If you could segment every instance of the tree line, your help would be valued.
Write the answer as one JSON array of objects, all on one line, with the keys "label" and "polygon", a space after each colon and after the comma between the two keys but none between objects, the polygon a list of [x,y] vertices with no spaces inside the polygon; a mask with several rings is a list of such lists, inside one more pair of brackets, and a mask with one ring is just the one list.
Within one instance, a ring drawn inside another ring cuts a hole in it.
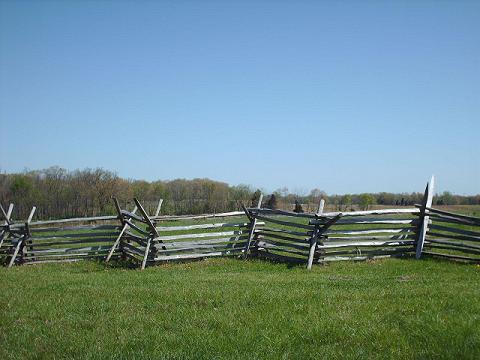
[{"label": "tree line", "polygon": [[[44,219],[104,215],[115,214],[112,197],[117,197],[123,209],[132,210],[134,197],[138,198],[144,205],[148,213],[153,214],[160,199],[164,199],[161,214],[189,214],[226,212],[240,209],[240,203],[256,206],[261,191],[247,185],[232,186],[226,183],[207,179],[179,179],[168,181],[151,181],[124,179],[118,176],[113,172],[99,168],[70,171],[59,167],[51,167],[47,169],[8,174],[0,174],[0,202],[4,207],[11,202],[15,204],[15,218],[21,219],[26,217],[32,206],[37,206],[36,218]],[[298,211],[316,211],[315,207],[322,197],[330,207],[334,206],[337,210],[366,209],[374,205],[411,206],[422,201],[423,193],[388,193],[329,195],[318,189],[314,189],[307,195],[291,194],[285,187],[265,196],[263,206]],[[456,195],[449,192],[445,192],[434,197],[434,205],[480,204],[480,195],[466,196]]]}]

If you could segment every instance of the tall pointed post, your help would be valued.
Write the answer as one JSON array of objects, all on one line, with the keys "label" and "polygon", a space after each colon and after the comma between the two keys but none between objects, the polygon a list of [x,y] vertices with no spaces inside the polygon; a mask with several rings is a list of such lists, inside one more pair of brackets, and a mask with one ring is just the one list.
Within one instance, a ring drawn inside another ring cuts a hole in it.
[{"label": "tall pointed post", "polygon": [[28,218],[25,224],[25,237],[24,242],[26,243],[28,239],[29,246],[30,244],[29,248],[33,256],[33,242],[31,239],[31,237],[30,224],[36,211],[36,207],[34,206],[33,206],[30,213]]},{"label": "tall pointed post", "polygon": [[[247,258],[250,250],[251,243],[255,234],[255,228],[257,223],[257,219],[254,215],[253,218],[247,208],[242,204],[242,207],[245,213],[249,219],[250,221],[250,227],[248,239],[244,252],[243,256],[245,260]],[[260,194],[260,196],[257,205],[257,209],[260,209],[263,199],[263,194]]]},{"label": "tall pointed post", "polygon": [[[320,224],[315,224],[315,228],[312,236],[310,239],[310,244],[309,255],[307,265],[307,270],[311,270],[314,258],[315,251],[317,247],[318,237],[320,226]],[[321,216],[323,212],[325,203],[325,199],[321,199],[319,203],[318,210],[316,214],[317,217]]]},{"label": "tall pointed post", "polygon": [[430,212],[425,208],[431,207],[433,198],[434,190],[434,176],[432,176],[429,183],[427,183],[423,199],[422,206],[420,210],[421,211],[419,228],[417,241],[416,248],[416,259],[420,259],[421,257],[426,235],[428,230],[429,218],[428,213]]}]

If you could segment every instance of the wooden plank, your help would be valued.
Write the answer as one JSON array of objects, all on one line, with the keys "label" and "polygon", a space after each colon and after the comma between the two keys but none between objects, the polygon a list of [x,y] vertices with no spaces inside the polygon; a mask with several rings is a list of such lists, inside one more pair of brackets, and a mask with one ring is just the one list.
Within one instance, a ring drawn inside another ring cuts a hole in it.
[{"label": "wooden plank", "polygon": [[290,257],[278,254],[274,254],[263,250],[259,250],[258,253],[259,256],[265,258],[276,261],[281,262],[293,263],[298,264],[304,264],[304,260],[301,259],[296,257]]},{"label": "wooden plank", "polygon": [[176,226],[170,226],[156,227],[158,231],[164,232],[177,231],[195,230],[200,229],[206,229],[204,230],[225,227],[248,227],[250,223],[243,222],[241,223],[220,223],[200,224],[196,225]]},{"label": "wooden plank", "polygon": [[415,227],[404,227],[400,228],[374,228],[362,230],[330,230],[325,232],[325,235],[363,235],[371,234],[394,233],[396,234],[401,233],[411,232],[415,230]]},{"label": "wooden plank", "polygon": [[160,199],[155,213],[155,217],[158,217],[160,213],[161,208],[163,203],[163,199]]},{"label": "wooden plank", "polygon": [[325,238],[324,243],[328,243],[351,241],[377,240],[397,240],[412,239],[416,239],[416,237],[413,232],[408,235],[404,236],[395,235],[385,236],[384,235],[380,236],[361,236],[347,237],[349,236],[343,237],[331,237],[329,236]]},{"label": "wooden plank", "polygon": [[[471,223],[473,223],[477,225],[480,225],[480,218],[461,214],[446,211],[437,209],[430,207],[425,207],[425,209],[432,213],[440,215],[444,215],[448,217],[452,217],[457,219],[460,220],[460,219],[465,220]],[[416,204],[415,206],[423,209],[423,205]]]},{"label": "wooden plank", "polygon": [[434,177],[433,174],[430,181],[427,185],[425,190],[422,209],[418,210],[422,212],[421,220],[422,222],[419,231],[416,249],[416,258],[420,260],[422,252],[426,234],[428,230],[429,218],[426,214],[428,210],[426,210],[427,207],[431,207],[433,198],[434,188]]},{"label": "wooden plank", "polygon": [[118,234],[118,232],[96,232],[92,233],[72,233],[64,234],[42,235],[36,235],[31,237],[31,239],[39,242],[44,241],[61,239],[60,240],[76,239],[89,238],[97,238],[116,237]]},{"label": "wooden plank", "polygon": [[256,234],[268,237],[271,237],[288,241],[295,243],[299,243],[305,245],[303,246],[307,246],[311,238],[312,237],[295,238],[288,236],[286,236],[281,233],[270,232],[266,232],[262,230],[258,230],[257,229]]},{"label": "wooden plank", "polygon": [[150,249],[151,241],[152,238],[150,236],[147,241],[147,246],[146,246],[144,255],[141,267],[142,270],[146,269],[145,268]]},{"label": "wooden plank", "polygon": [[[252,218],[251,212],[242,204],[242,207],[244,211],[246,216],[250,219],[251,219],[251,224],[249,232],[249,234],[244,253],[243,255],[245,260],[248,257],[250,250],[251,243],[255,235],[255,229],[258,220],[256,216]],[[263,198],[263,194],[260,194],[260,196],[257,205],[257,209],[260,209],[261,207],[262,202]]]},{"label": "wooden plank", "polygon": [[253,213],[255,216],[258,215],[280,215],[292,217],[310,218],[311,219],[315,218],[315,214],[303,213],[296,213],[296,212],[277,209],[255,208],[248,208],[249,212]]},{"label": "wooden plank", "polygon": [[155,244],[151,245],[158,249],[159,247],[165,248],[169,248],[177,246],[200,245],[205,244],[203,245],[210,244],[218,244],[222,243],[227,244],[234,244],[240,242],[244,242],[248,239],[248,235],[246,234],[241,236],[235,237],[230,237],[218,238],[203,240],[188,241],[172,242],[168,242],[159,244]]},{"label": "wooden plank", "polygon": [[153,237],[158,237],[160,236],[155,226],[150,219],[148,215],[141,204],[136,197],[135,199],[134,197],[134,201],[139,210],[147,225],[148,226],[151,233]]},{"label": "wooden plank", "polygon": [[[256,232],[260,231],[265,232],[272,232],[290,235],[294,236],[298,236],[308,238],[313,235],[313,231],[309,231],[303,232],[296,231],[284,229],[280,229],[267,227],[263,227],[259,230]],[[257,223],[258,226],[261,223]]]},{"label": "wooden plank", "polygon": [[319,260],[319,263],[324,263],[336,261],[361,261],[377,259],[384,259],[394,257],[394,255],[388,254],[389,255],[369,256],[356,256],[352,257],[348,256],[326,256],[321,260]]},{"label": "wooden plank", "polygon": [[[316,223],[315,228],[315,229],[312,236],[310,240],[310,245],[307,263],[307,270],[311,270],[313,263],[314,257],[317,247],[318,238],[320,233],[320,225]],[[317,213],[318,217],[322,216],[323,211],[325,202],[323,198],[321,200],[318,207]]]},{"label": "wooden plank", "polygon": [[125,221],[129,226],[129,227],[133,229],[139,233],[143,235],[148,236],[150,235],[150,233],[140,228],[129,220],[125,219]]},{"label": "wooden plank", "polygon": [[343,212],[337,212],[323,213],[323,216],[330,217],[337,216],[338,214],[342,214],[342,217],[356,216],[377,215],[411,214],[415,214],[420,212],[420,210],[416,208],[403,208],[399,209],[394,209],[372,210],[361,211]]},{"label": "wooden plank", "polygon": [[29,242],[29,247],[36,248],[48,247],[57,246],[61,246],[78,244],[101,243],[107,243],[111,244],[113,239],[109,238],[100,238],[90,239],[86,238],[88,239],[71,240],[67,241],[62,241],[40,242],[36,242],[33,240],[30,244]]},{"label": "wooden plank", "polygon": [[476,258],[461,256],[448,254],[436,253],[437,252],[424,251],[423,253],[427,255],[438,257],[442,257],[451,259],[464,260],[477,263],[480,263],[480,259]]},{"label": "wooden plank", "polygon": [[416,242],[413,240],[388,240],[386,241],[368,241],[354,242],[350,242],[340,243],[342,242],[334,243],[327,243],[323,245],[318,245],[318,249],[326,249],[346,247],[361,247],[384,246],[395,246],[412,245]]},{"label": "wooden plank", "polygon": [[254,218],[259,219],[268,222],[274,223],[280,225],[292,227],[305,229],[309,230],[314,231],[315,227],[311,225],[307,225],[299,223],[285,221],[263,216],[258,215]]},{"label": "wooden plank", "polygon": [[[129,223],[124,220],[123,215],[117,200],[115,197],[114,199],[119,216],[123,225],[121,230],[117,238],[113,244],[106,258],[105,263],[108,263],[113,255],[114,252],[117,247],[120,243],[121,239],[124,234],[128,229],[129,225]],[[136,205],[132,212],[133,216],[134,215],[137,209]],[[131,217],[127,219],[131,221]]]},{"label": "wooden plank", "polygon": [[141,265],[141,269],[144,270],[145,268],[150,249],[150,245],[153,237],[158,238],[155,240],[162,242],[162,241],[158,239],[160,235],[156,229],[155,225],[152,222],[148,216],[148,215],[141,204],[137,198],[134,198],[134,201],[138,208],[146,223],[149,228],[150,232],[150,235],[147,240],[147,245],[145,251],[144,257]]},{"label": "wooden plank", "polygon": [[197,233],[185,234],[166,236],[159,236],[154,238],[155,241],[160,241],[160,242],[172,240],[186,239],[203,238],[222,236],[230,236],[246,234],[246,232],[242,232],[241,230],[237,231],[232,231],[209,233],[208,232],[204,233]]},{"label": "wooden plank", "polygon": [[31,223],[31,226],[45,225],[58,224],[76,222],[82,222],[99,221],[116,220],[118,216],[99,216],[95,217],[73,218],[54,220],[40,221],[36,221]]},{"label": "wooden plank", "polygon": [[23,243],[23,237],[19,239],[9,263],[8,268],[11,268],[13,265],[21,247]]},{"label": "wooden plank", "polygon": [[106,246],[99,245],[95,246],[80,247],[66,248],[53,248],[47,249],[35,250],[35,254],[39,254],[56,253],[67,253],[72,252],[70,253],[81,252],[89,252],[108,251],[110,248],[110,246]]},{"label": "wooden plank", "polygon": [[219,218],[239,216],[245,215],[243,211],[235,211],[229,212],[212,214],[190,215],[161,215],[157,217],[151,217],[152,220],[159,221],[166,221],[189,220],[196,220],[214,218]]},{"label": "wooden plank", "polygon": [[10,204],[9,207],[8,212],[6,212],[1,204],[0,205],[0,210],[5,221],[4,220],[4,225],[10,225],[11,223],[10,219],[11,213],[13,210],[13,204]]},{"label": "wooden plank", "polygon": [[65,231],[65,232],[70,231],[79,231],[102,230],[110,230],[114,229],[119,231],[122,228],[117,225],[82,225],[62,227],[50,227],[32,228],[32,224],[30,224],[31,229],[32,233],[56,232]]},{"label": "wooden plank", "polygon": [[373,219],[369,220],[365,219],[365,220],[343,219],[343,220],[336,223],[335,226],[356,225],[398,225],[417,224],[415,223],[419,220],[415,219],[407,219],[403,220],[397,219]]},{"label": "wooden plank", "polygon": [[166,250],[161,250],[157,251],[156,255],[176,254],[181,253],[196,253],[200,252],[204,253],[206,251],[212,251],[210,252],[220,251],[225,252],[233,250],[238,250],[243,251],[245,246],[245,241],[241,242],[238,242],[236,247],[229,244],[211,245],[198,245],[193,247],[187,246],[189,247],[184,247],[170,248]]},{"label": "wooden plank", "polygon": [[[425,241],[424,247],[425,247],[429,249],[440,249],[459,252],[463,252],[463,253],[479,255],[480,256],[480,250],[463,247],[459,247],[444,245],[426,242]],[[480,261],[480,257],[479,258]]]},{"label": "wooden plank", "polygon": [[273,249],[284,252],[287,252],[303,256],[305,257],[308,253],[309,248],[292,246],[289,244],[278,242],[271,239],[263,239],[259,240],[258,245],[259,249],[266,249],[273,250]]},{"label": "wooden plank", "polygon": [[[480,232],[478,232],[467,230],[444,226],[432,224],[430,227],[433,230],[438,230],[446,232],[449,232],[461,235],[465,235],[470,236],[476,239],[476,240],[480,240]],[[449,236],[446,233],[445,236]]]},{"label": "wooden plank", "polygon": [[126,223],[125,223],[122,228],[117,238],[114,242],[106,258],[105,262],[108,263],[113,255],[114,252],[120,242],[121,239],[126,230],[129,225]]},{"label": "wooden plank", "polygon": [[33,206],[31,211],[27,220],[27,224],[28,223],[30,224],[35,213],[36,209],[36,208],[37,207]]},{"label": "wooden plank", "polygon": [[182,260],[195,259],[211,257],[224,256],[228,255],[229,253],[234,254],[243,251],[243,249],[235,249],[223,252],[222,251],[193,254],[188,254],[168,255],[156,256],[153,261],[163,261]]},{"label": "wooden plank", "polygon": [[432,231],[429,230],[427,233],[427,236],[434,237],[439,237],[441,238],[448,237],[448,239],[458,240],[462,240],[475,242],[479,242],[480,240],[478,237],[475,237],[463,235],[455,235],[449,234],[439,233]]},{"label": "wooden plank", "polygon": [[342,248],[341,250],[326,251],[325,256],[349,255],[355,255],[359,256],[364,255],[371,255],[394,254],[399,254],[408,255],[413,252],[412,246],[407,247],[400,247],[402,248],[395,247],[375,249],[346,249]]}]

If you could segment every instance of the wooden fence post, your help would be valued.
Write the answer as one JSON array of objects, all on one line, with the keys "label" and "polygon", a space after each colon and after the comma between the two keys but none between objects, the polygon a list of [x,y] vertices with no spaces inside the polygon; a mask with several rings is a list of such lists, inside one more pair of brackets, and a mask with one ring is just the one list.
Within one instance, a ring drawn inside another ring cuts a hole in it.
[{"label": "wooden fence post", "polygon": [[[24,228],[21,232],[21,236],[18,238],[18,242],[16,246],[13,254],[8,266],[8,268],[11,268],[14,264],[17,257],[21,249],[22,251],[22,258],[23,256],[23,248],[27,240],[30,236],[29,224],[31,221],[35,212],[36,208],[35,206],[34,206],[31,211]],[[7,214],[8,221],[10,222],[10,219],[11,213],[13,209],[13,204],[10,204],[9,210]]]},{"label": "wooden fence post", "polygon": [[[310,244],[309,255],[307,265],[307,270],[311,270],[314,258],[315,251],[317,246],[318,239],[318,235],[320,231],[320,224],[315,224],[315,227],[314,232],[311,238],[310,239]],[[319,203],[318,209],[316,215],[316,216],[320,216],[323,212],[325,202],[322,198]]]},{"label": "wooden fence post", "polygon": [[160,213],[161,208],[163,203],[163,199],[160,199],[155,213],[155,217],[158,217]]},{"label": "wooden fence post", "polygon": [[420,259],[421,257],[427,231],[428,231],[429,219],[427,207],[431,207],[433,198],[434,190],[434,176],[432,175],[430,182],[427,184],[424,195],[421,209],[419,210],[421,211],[418,235],[416,247],[416,259]]},{"label": "wooden fence post", "polygon": [[5,220],[4,223],[2,230],[0,234],[0,248],[3,244],[4,240],[8,238],[10,235],[10,231],[9,227],[11,223],[11,219],[10,219],[13,208],[13,204],[10,204],[7,212],[6,213],[2,205],[0,203],[0,210]]},{"label": "wooden fence post", "polygon": [[141,269],[143,270],[145,269],[148,256],[150,249],[151,242],[154,237],[159,237],[159,234],[155,226],[150,219],[148,215],[141,204],[138,200],[139,199],[134,198],[134,201],[138,208],[141,214],[150,230],[150,235],[147,240],[144,257],[142,262]]},{"label": "wooden fence post", "polygon": [[[250,248],[251,242],[255,234],[254,235],[256,224],[257,224],[257,220],[256,215],[252,217],[247,208],[242,204],[242,207],[250,221],[250,228],[249,235],[244,252],[244,259],[246,259],[250,250]],[[258,209],[262,208],[261,207],[262,202],[263,198],[263,194],[260,194],[260,197],[258,201],[257,208]]]},{"label": "wooden fence post", "polygon": [[36,210],[36,208],[37,207],[33,206],[28,218],[25,224],[25,228],[26,236],[25,243],[28,239],[29,246],[30,244],[29,249],[32,253],[32,256],[34,260],[33,254],[34,256],[33,249],[33,242],[31,239],[30,222],[31,222]]},{"label": "wooden fence post", "polygon": [[[117,199],[113,198],[118,215],[118,217],[122,225],[122,228],[117,238],[111,248],[106,258],[105,262],[108,263],[112,256],[116,248],[120,242],[123,235],[126,230],[128,229],[129,225],[125,220],[123,214],[122,214],[120,206]],[[137,206],[135,206],[132,212],[134,215],[137,210]],[[128,218],[129,221],[132,218]]]}]

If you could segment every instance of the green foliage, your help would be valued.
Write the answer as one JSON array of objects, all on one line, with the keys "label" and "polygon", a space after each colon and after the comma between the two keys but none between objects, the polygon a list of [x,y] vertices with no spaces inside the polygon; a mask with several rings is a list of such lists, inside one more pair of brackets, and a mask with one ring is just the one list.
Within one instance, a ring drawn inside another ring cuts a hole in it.
[{"label": "green foliage", "polygon": [[351,195],[347,194],[341,197],[340,204],[340,210],[348,210],[348,207],[351,206],[352,202],[352,198]]},{"label": "green foliage", "polygon": [[370,206],[375,204],[376,202],[376,201],[375,197],[371,194],[361,194],[359,198],[360,199],[359,204],[361,209],[364,210],[368,210]]},{"label": "green foliage", "polygon": [[251,198],[251,207],[257,207],[259,200],[261,196],[261,192],[258,188],[253,194]]}]

